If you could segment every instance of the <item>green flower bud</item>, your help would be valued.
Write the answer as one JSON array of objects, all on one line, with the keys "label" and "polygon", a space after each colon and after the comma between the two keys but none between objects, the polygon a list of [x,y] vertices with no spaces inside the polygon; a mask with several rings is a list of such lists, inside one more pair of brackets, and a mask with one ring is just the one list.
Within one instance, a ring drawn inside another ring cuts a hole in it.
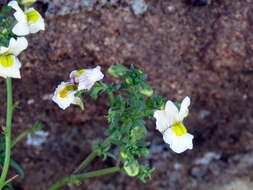
[{"label": "green flower bud", "polygon": [[131,136],[133,140],[139,140],[145,136],[147,135],[147,131],[145,127],[143,126],[138,126],[134,127],[131,131]]},{"label": "green flower bud", "polygon": [[138,175],[139,171],[139,166],[137,162],[135,161],[131,162],[133,163],[129,163],[125,162],[124,164],[124,168],[126,172],[129,176],[134,176]]},{"label": "green flower bud", "polygon": [[7,34],[8,32],[8,30],[6,28],[2,30],[2,34]]},{"label": "green flower bud", "polygon": [[160,106],[160,110],[164,110],[165,108],[165,104],[161,105]]},{"label": "green flower bud", "polygon": [[151,97],[153,94],[153,89],[148,85],[143,85],[139,92],[144,95],[148,97]]},{"label": "green flower bud", "polygon": [[124,75],[128,70],[127,68],[121,65],[113,65],[109,67],[108,72],[108,73],[114,77],[120,77]]},{"label": "green flower bud", "polygon": [[127,159],[128,157],[128,155],[124,152],[120,152],[120,154],[123,159]]},{"label": "green flower bud", "polygon": [[133,81],[131,77],[127,76],[125,79],[125,83],[129,85],[132,85],[133,83]]}]

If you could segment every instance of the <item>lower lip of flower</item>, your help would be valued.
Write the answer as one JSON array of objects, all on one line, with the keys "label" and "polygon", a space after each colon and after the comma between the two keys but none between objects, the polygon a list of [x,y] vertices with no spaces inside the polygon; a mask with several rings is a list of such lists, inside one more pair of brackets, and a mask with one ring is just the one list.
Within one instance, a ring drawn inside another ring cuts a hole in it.
[{"label": "lower lip of flower", "polygon": [[0,64],[4,67],[9,67],[13,66],[14,62],[14,57],[12,56],[1,56],[0,59]]},{"label": "lower lip of flower", "polygon": [[76,90],[78,88],[74,85],[69,85],[65,86],[62,90],[59,91],[59,96],[62,98],[66,98],[68,96],[68,92]]},{"label": "lower lip of flower", "polygon": [[180,122],[177,122],[173,124],[171,128],[172,130],[176,135],[177,136],[182,136],[186,134],[187,132],[187,130],[185,126]]}]

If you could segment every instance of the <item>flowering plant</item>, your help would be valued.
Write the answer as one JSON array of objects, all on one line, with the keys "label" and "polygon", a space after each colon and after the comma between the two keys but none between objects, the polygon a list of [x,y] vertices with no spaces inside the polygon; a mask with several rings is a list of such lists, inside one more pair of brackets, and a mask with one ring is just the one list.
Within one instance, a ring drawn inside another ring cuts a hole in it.
[{"label": "flowering plant", "polygon": [[[81,164],[75,169],[71,175],[66,177],[49,187],[48,190],[56,190],[68,184],[79,184],[81,180],[98,176],[119,172],[123,172],[130,176],[135,176],[144,182],[151,177],[152,173],[155,169],[145,163],[142,159],[148,156],[150,143],[144,138],[148,135],[148,131],[145,125],[146,119],[156,119],[156,129],[160,131],[164,140],[174,152],[181,153],[193,147],[192,141],[194,136],[189,134],[182,120],[189,114],[190,97],[186,97],[181,103],[173,102],[159,95],[146,81],[147,76],[142,69],[136,69],[132,64],[129,68],[122,65],[112,65],[107,72],[110,76],[117,78],[117,82],[108,84],[101,80],[105,77],[99,65],[94,68],[84,68],[72,71],[69,76],[69,80],[65,82],[61,82],[56,88],[52,99],[63,111],[73,104],[79,106],[85,111],[83,94],[89,94],[92,99],[96,100],[102,96],[107,96],[107,100],[108,112],[106,116],[108,123],[108,127],[105,132],[106,138],[97,140],[93,147],[93,150]],[[28,47],[28,42],[24,36],[38,32],[45,29],[44,18],[34,9],[29,7],[35,0],[23,0],[24,12],[20,7],[17,1],[12,1],[8,3],[8,9],[2,13],[1,19],[0,50],[0,76],[6,79],[7,99],[6,126],[2,126],[3,131],[3,135],[0,139],[0,164],[2,168],[0,179],[0,190],[4,188],[11,189],[11,181],[16,177],[7,178],[10,165],[16,169],[20,176],[25,175],[22,169],[11,157],[11,150],[17,142],[27,135],[30,142],[31,140],[30,133],[37,132],[36,134],[44,134],[37,131],[41,129],[41,125],[38,121],[34,127],[23,132],[13,140],[11,132],[13,111],[17,105],[13,105],[12,92],[12,78],[21,78],[21,73],[22,65],[17,56]],[[114,159],[115,167],[113,167],[84,173],[85,169],[97,156],[103,159]],[[12,9],[14,9],[14,18],[8,16]]]},{"label": "flowering plant", "polygon": [[[87,93],[95,100],[104,94],[108,95],[108,113],[106,117],[109,125],[105,133],[107,138],[98,140],[93,148],[93,152],[89,154],[87,158],[77,167],[73,174],[61,180],[50,187],[49,190],[56,190],[67,184],[74,184],[85,178],[103,175],[121,171],[131,176],[135,176],[144,182],[150,177],[154,169],[143,163],[142,157],[147,157],[149,153],[148,145],[151,144],[144,139],[148,135],[148,131],[145,125],[145,120],[148,119],[156,118],[156,128],[162,133],[164,141],[169,144],[170,148],[177,153],[181,153],[188,149],[192,149],[192,142],[193,136],[187,132],[186,128],[183,124],[183,120],[189,113],[190,98],[186,97],[181,104],[166,100],[162,97],[156,94],[151,86],[146,82],[147,76],[141,69],[135,69],[133,65],[128,68],[122,65],[113,65],[108,70],[108,74],[119,79],[122,82],[107,84],[101,81],[104,75],[101,73],[99,65],[93,69],[83,69],[71,72],[69,82],[63,82],[56,88],[53,101],[58,104],[60,108],[65,109],[72,104],[83,105],[82,93]],[[100,157],[104,160],[109,158],[115,160],[115,167],[95,171],[82,174],[76,174],[82,172],[95,157]],[[75,73],[77,78],[73,79],[73,73]]]}]

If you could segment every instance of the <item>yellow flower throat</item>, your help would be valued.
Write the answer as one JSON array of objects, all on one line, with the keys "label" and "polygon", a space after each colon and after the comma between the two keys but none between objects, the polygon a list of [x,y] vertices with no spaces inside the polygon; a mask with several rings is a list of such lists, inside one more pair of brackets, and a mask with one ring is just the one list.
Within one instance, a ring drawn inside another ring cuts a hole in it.
[{"label": "yellow flower throat", "polygon": [[177,136],[182,136],[186,134],[187,132],[187,130],[185,126],[180,122],[177,122],[173,124],[171,128],[172,130],[176,135]]},{"label": "yellow flower throat", "polygon": [[27,18],[28,22],[36,23],[39,19],[40,18],[40,14],[35,10],[31,10],[33,11],[30,11],[26,13],[25,14]]},{"label": "yellow flower throat", "polygon": [[86,71],[83,69],[76,71],[76,73],[75,73],[77,77],[79,77]]},{"label": "yellow flower throat", "polygon": [[0,64],[4,67],[11,67],[14,63],[14,57],[12,56],[0,56]]},{"label": "yellow flower throat", "polygon": [[71,91],[73,91],[77,89],[78,88],[74,85],[68,85],[63,88],[63,89],[59,91],[59,95],[61,98],[65,98],[68,97],[68,93]]}]

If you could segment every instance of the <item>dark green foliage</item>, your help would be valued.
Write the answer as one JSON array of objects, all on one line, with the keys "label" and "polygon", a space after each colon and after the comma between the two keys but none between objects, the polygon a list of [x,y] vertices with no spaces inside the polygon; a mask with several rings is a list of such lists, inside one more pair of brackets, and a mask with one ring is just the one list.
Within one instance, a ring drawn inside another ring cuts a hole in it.
[{"label": "dark green foliage", "polygon": [[10,38],[15,37],[15,36],[11,31],[12,28],[14,23],[14,20],[12,19],[7,18],[3,17],[0,16],[0,46],[3,46],[8,47]]},{"label": "dark green foliage", "polygon": [[[145,124],[145,118],[153,116],[154,110],[164,107],[165,100],[161,97],[153,95],[153,89],[146,82],[147,75],[140,69],[136,70],[133,65],[129,69],[121,65],[114,65],[107,70],[111,75],[121,79],[123,83],[117,84],[107,85],[103,83],[98,83],[91,89],[90,93],[91,97],[95,99],[103,93],[107,93],[110,99],[109,108],[107,118],[110,127],[106,130],[107,140],[100,140],[95,144],[94,149],[96,151],[105,159],[108,157],[112,157],[122,164],[126,172],[130,176],[138,176],[141,180],[145,182],[145,179],[150,176],[154,169],[141,164],[141,157],[147,157],[149,153],[147,146],[150,144],[144,140],[148,133]],[[117,151],[118,155],[114,155],[109,152],[112,146],[118,147]]]}]

